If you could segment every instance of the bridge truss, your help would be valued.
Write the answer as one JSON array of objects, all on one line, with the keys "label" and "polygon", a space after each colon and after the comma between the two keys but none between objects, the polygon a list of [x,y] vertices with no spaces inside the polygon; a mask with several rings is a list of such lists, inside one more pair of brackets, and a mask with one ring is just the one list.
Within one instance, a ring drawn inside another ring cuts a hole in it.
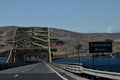
[{"label": "bridge truss", "polygon": [[12,49],[11,50],[9,56],[7,60],[7,62],[12,63],[24,63],[27,57],[35,56],[33,57],[38,58],[42,58],[47,59],[50,63],[51,61],[51,56],[50,41],[49,28],[45,27],[18,27],[15,32],[14,34],[13,41]]}]

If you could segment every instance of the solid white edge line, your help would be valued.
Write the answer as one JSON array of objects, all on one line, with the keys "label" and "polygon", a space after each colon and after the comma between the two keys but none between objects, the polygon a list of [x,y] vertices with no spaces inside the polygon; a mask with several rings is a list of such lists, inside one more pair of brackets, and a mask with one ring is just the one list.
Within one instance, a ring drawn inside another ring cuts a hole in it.
[{"label": "solid white edge line", "polygon": [[47,64],[50,69],[54,72],[60,77],[64,80],[68,80],[68,79],[64,77],[51,67]]}]

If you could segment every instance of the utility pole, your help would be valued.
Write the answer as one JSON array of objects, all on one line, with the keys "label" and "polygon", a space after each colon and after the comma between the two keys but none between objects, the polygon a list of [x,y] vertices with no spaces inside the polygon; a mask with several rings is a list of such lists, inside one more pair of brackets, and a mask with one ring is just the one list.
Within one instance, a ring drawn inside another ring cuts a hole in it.
[{"label": "utility pole", "polygon": [[78,55],[77,58],[79,66],[80,64],[80,54],[81,44],[77,44],[76,46],[75,44],[75,49],[76,47]]}]

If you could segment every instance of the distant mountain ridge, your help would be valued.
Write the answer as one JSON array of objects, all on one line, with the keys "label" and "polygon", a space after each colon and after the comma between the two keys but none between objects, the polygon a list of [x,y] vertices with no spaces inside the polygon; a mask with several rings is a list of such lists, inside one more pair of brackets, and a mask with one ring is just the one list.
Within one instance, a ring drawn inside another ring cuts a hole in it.
[{"label": "distant mountain ridge", "polygon": [[[92,41],[92,42],[95,41],[104,41],[108,39],[113,41],[113,51],[116,52],[120,52],[120,33],[82,33],[74,32],[66,30],[58,29],[54,28],[50,28],[50,37],[52,38],[56,38],[64,42],[66,44],[62,45],[59,45],[55,47],[53,47],[58,49],[58,52],[70,52],[75,50],[75,45],[79,43],[80,44],[82,45],[82,49],[86,51],[88,50],[88,43]],[[10,50],[11,46],[10,40],[11,42],[12,40],[12,39],[14,32],[17,27],[18,26],[2,26],[4,27],[0,27],[0,52],[7,51],[5,50]]]}]

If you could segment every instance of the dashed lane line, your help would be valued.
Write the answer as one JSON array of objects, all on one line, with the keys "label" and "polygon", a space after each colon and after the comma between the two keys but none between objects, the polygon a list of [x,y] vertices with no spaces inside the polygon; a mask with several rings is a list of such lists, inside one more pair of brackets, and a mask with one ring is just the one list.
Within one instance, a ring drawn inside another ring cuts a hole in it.
[{"label": "dashed lane line", "polygon": [[25,71],[22,71],[23,74]]},{"label": "dashed lane line", "polygon": [[18,77],[20,75],[16,74],[15,73],[14,77]]}]

